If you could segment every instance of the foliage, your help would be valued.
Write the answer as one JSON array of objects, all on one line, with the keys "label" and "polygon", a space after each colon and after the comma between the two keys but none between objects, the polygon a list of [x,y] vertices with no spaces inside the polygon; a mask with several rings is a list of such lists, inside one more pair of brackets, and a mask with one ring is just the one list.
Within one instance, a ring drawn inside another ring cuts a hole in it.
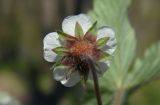
[{"label": "foliage", "polygon": [[[94,20],[98,20],[98,26],[102,26],[107,25],[111,27],[115,30],[116,34],[117,42],[117,46],[118,46],[110,68],[104,75],[100,81],[100,86],[105,89],[102,96],[104,100],[103,101],[104,105],[108,103],[111,96],[110,92],[115,93],[120,90],[124,90],[124,92],[126,92],[139,86],[144,83],[149,81],[154,78],[160,75],[160,60],[158,56],[159,56],[160,52],[160,42],[155,44],[145,52],[143,59],[137,58],[135,58],[135,54],[136,42],[134,30],[131,26],[128,19],[127,12],[128,7],[131,2],[131,0],[95,0],[94,3],[94,8],[93,10],[89,12],[89,14]],[[88,105],[92,103],[93,99],[92,99],[85,104]]]}]

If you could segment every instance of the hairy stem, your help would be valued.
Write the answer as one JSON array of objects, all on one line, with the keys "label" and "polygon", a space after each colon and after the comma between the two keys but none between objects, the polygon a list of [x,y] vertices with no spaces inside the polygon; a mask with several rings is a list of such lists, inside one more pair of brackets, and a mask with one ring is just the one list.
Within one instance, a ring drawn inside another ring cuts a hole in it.
[{"label": "hairy stem", "polygon": [[91,71],[93,76],[94,88],[97,101],[97,105],[102,105],[102,102],[100,92],[98,81],[96,70],[93,62],[90,58],[88,61],[90,68]]}]

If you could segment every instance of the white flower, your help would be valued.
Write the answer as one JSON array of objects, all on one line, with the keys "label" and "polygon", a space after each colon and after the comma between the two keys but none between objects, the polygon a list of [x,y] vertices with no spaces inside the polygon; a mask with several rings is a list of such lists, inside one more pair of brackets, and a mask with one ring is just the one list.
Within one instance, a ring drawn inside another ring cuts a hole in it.
[{"label": "white flower", "polygon": [[116,43],[115,32],[110,28],[106,26],[99,28],[97,32],[96,29],[96,22],[92,23],[90,18],[84,14],[80,14],[78,15],[66,17],[62,23],[62,28],[63,32],[53,32],[46,35],[43,41],[44,45],[44,59],[49,62],[55,62],[53,71],[54,77],[57,81],[59,81],[64,85],[68,87],[74,86],[77,83],[82,79],[92,78],[91,72],[88,65],[87,60],[88,58],[93,60],[97,69],[97,73],[99,77],[100,76],[108,69],[109,65],[109,61],[108,57],[113,54],[116,48]]}]

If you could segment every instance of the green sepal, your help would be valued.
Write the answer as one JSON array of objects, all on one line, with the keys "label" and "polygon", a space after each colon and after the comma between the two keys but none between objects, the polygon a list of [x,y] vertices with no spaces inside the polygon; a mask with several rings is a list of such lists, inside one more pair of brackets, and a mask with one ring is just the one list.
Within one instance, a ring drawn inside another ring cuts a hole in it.
[{"label": "green sepal", "polygon": [[58,34],[64,36],[68,35],[67,34],[61,31],[57,31]]},{"label": "green sepal", "polygon": [[[103,72],[100,70],[100,66],[97,64],[95,64],[96,71],[99,75],[100,74]],[[98,76],[98,75],[97,74],[97,76]]]},{"label": "green sepal", "polygon": [[58,68],[63,69],[67,69],[68,67],[68,66],[61,64],[54,66],[54,70],[56,68],[57,69]]},{"label": "green sepal", "polygon": [[62,55],[64,55],[70,51],[66,48],[64,47],[57,47],[53,49],[52,49],[56,54],[64,56]]},{"label": "green sepal", "polygon": [[98,48],[100,49],[104,47],[109,39],[109,37],[105,37],[98,39],[96,43]]},{"label": "green sepal", "polygon": [[71,39],[69,40],[75,39],[76,39],[76,38],[68,34],[61,31],[57,31],[58,34],[60,38],[67,39]]},{"label": "green sepal", "polygon": [[59,66],[59,62],[54,62],[51,68],[50,69],[50,70],[54,70],[54,69],[58,64]]},{"label": "green sepal", "polygon": [[66,46],[66,42],[71,42],[77,40],[77,38],[67,34],[61,31],[57,31],[58,35],[59,35],[59,39],[60,43],[64,46]]},{"label": "green sepal", "polygon": [[67,34],[61,31],[57,31],[57,32],[59,36],[59,40],[62,45],[64,44],[64,40],[67,35]]},{"label": "green sepal", "polygon": [[101,52],[100,59],[99,58],[98,62],[105,62],[106,60],[110,60],[111,59],[111,55],[106,52]]},{"label": "green sepal", "polygon": [[76,22],[75,29],[75,35],[78,39],[79,38],[83,37],[84,33],[83,30],[81,26],[78,22]]},{"label": "green sepal", "polygon": [[52,70],[52,71],[57,69],[64,70],[65,73],[66,71],[66,75],[67,74],[69,66],[63,65],[64,64],[60,64],[56,65],[53,65],[52,68],[49,69]]},{"label": "green sepal", "polygon": [[89,34],[96,35],[97,27],[96,29],[97,22],[96,20],[93,24],[88,30],[85,35],[85,36]]},{"label": "green sepal", "polygon": [[54,63],[53,61],[53,64],[51,68],[49,69],[52,70],[56,67],[63,64],[61,63],[63,62],[61,62],[63,58],[63,56],[57,56],[57,58],[56,58]]}]

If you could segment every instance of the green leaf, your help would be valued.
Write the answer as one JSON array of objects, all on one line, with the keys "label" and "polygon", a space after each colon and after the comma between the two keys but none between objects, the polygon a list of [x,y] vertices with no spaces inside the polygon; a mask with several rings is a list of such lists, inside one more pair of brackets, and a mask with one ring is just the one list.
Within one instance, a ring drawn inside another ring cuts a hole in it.
[{"label": "green leaf", "polygon": [[[104,74],[102,78],[99,82],[100,86],[105,89],[105,90],[104,94],[108,94],[108,91],[115,93],[117,90],[121,89],[125,91],[125,92],[140,85],[141,84],[145,83],[153,79],[153,78],[160,77],[160,61],[159,57],[160,53],[160,41],[159,43],[154,45],[146,51],[146,52],[143,59],[141,59],[137,58],[135,61],[135,54],[136,42],[134,30],[131,26],[129,21],[128,18],[127,9],[131,2],[131,0],[95,0],[94,3],[93,10],[89,12],[89,14],[94,20],[98,20],[98,24],[97,25],[98,27],[107,26],[111,27],[115,30],[117,42],[117,48],[114,57],[110,66],[110,69]],[[89,105],[91,101],[89,101],[87,105]]]},{"label": "green leaf", "polygon": [[106,26],[113,27],[114,31],[115,30],[117,42],[117,48],[112,61],[110,68],[107,73],[104,74],[104,78],[102,82],[105,81],[105,85],[102,86],[104,86],[108,89],[112,91],[114,91],[118,89],[124,85],[124,82],[127,77],[128,72],[131,65],[135,56],[135,49],[136,45],[135,34],[133,28],[131,27],[129,22],[128,19],[127,9],[129,5],[131,2],[131,0],[95,0],[94,4],[94,8],[92,12],[91,10],[89,14],[94,20],[98,20],[98,27]]},{"label": "green leaf", "polygon": [[103,79],[99,82],[100,86],[106,89],[105,94],[107,94],[107,90],[113,92],[117,91],[119,88],[123,88],[123,87],[125,83],[125,79],[127,79],[128,75],[129,69],[133,61],[133,59],[135,56],[135,49],[136,45],[135,34],[133,28],[131,27],[129,22],[128,19],[127,9],[129,5],[131,2],[131,0],[95,0],[94,2],[93,11],[90,11],[89,14],[94,20],[98,20],[98,22],[97,27],[108,26],[113,28],[116,34],[117,44],[117,48],[113,58],[111,62],[110,69],[103,75]]},{"label": "green leaf", "polygon": [[67,48],[63,47],[57,47],[53,49],[52,50],[57,54],[63,56],[65,54],[69,52],[69,50]]},{"label": "green leaf", "polygon": [[79,38],[81,38],[84,34],[83,30],[81,26],[78,22],[76,22],[75,31],[75,36]]},{"label": "green leaf", "polygon": [[127,80],[126,81],[126,87],[129,88],[133,88],[140,85],[140,84],[145,83],[157,77],[160,77],[160,61],[159,57],[160,53],[160,42],[157,43],[153,45],[149,48],[146,51],[143,58],[137,58],[134,65],[133,69],[130,73]]},{"label": "green leaf", "polygon": [[100,38],[96,43],[98,48],[100,49],[104,47],[109,39],[109,37],[103,37],[105,38]]}]

